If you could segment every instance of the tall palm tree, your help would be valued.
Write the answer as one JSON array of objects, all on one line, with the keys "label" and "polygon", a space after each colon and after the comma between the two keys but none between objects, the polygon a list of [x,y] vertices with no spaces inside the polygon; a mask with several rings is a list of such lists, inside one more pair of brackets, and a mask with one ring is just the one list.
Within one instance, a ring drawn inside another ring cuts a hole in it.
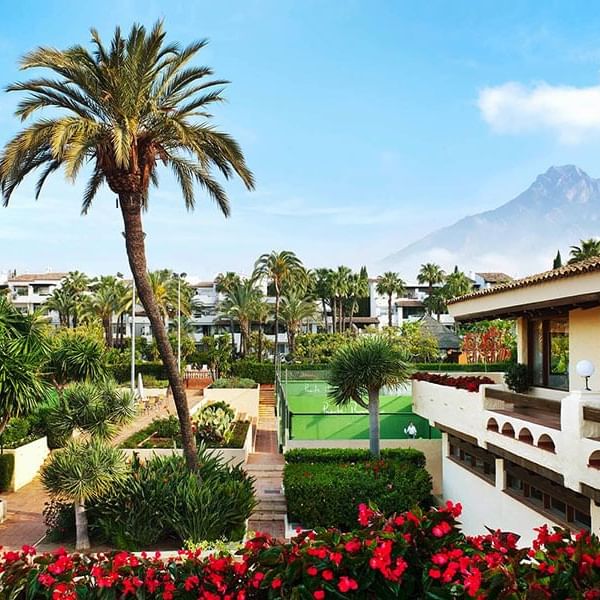
[{"label": "tall palm tree", "polygon": [[348,295],[347,302],[349,317],[349,327],[352,328],[353,324],[354,314],[358,311],[359,305],[359,299],[369,298],[369,285],[368,274],[366,266],[363,266],[358,273],[352,273],[348,279]]},{"label": "tall palm tree", "polygon": [[334,309],[333,310],[334,314],[336,314],[335,321],[337,325],[337,332],[344,332],[344,300],[348,292],[349,278],[353,271],[349,267],[341,265],[333,273],[331,279],[331,285],[333,296]]},{"label": "tall palm tree", "polygon": [[74,305],[71,314],[71,323],[74,328],[78,325],[80,309],[82,300],[92,281],[86,274],[79,271],[73,271],[68,273],[67,277],[63,280],[61,288],[65,290],[72,298]]},{"label": "tall palm tree", "polygon": [[262,301],[262,292],[257,288],[253,279],[248,279],[241,281],[230,289],[227,293],[224,300],[221,304],[221,311],[224,315],[237,320],[240,326],[241,339],[240,350],[241,357],[245,357],[249,347],[250,327],[254,313],[256,304]]},{"label": "tall palm tree", "polygon": [[293,289],[282,296],[280,315],[286,325],[288,341],[289,354],[293,356],[295,352],[295,343],[297,334],[303,320],[314,318],[317,311],[314,301],[307,298],[296,290]]},{"label": "tall palm tree", "polygon": [[48,312],[54,311],[58,314],[60,327],[70,327],[71,319],[75,315],[76,307],[76,298],[66,287],[62,286],[63,287],[57,287],[47,299],[44,305],[44,309]]},{"label": "tall palm tree", "polygon": [[[215,289],[218,294],[226,294],[241,282],[241,278],[237,273],[229,271],[229,272],[218,274],[215,279]],[[231,354],[234,359],[237,352],[235,340],[235,336],[234,321],[232,317],[229,320],[230,325],[231,347]]]},{"label": "tall palm tree", "polygon": [[188,466],[196,470],[197,456],[183,382],[149,282],[141,211],[148,208],[150,184],[158,185],[158,165],[162,164],[171,169],[180,187],[187,209],[195,206],[195,182],[204,189],[225,215],[229,214],[229,201],[226,193],[212,173],[216,168],[226,180],[238,175],[249,190],[254,186],[253,177],[246,165],[241,149],[233,138],[210,125],[209,106],[223,100],[223,81],[210,80],[211,68],[189,65],[207,42],[199,41],[185,47],[166,42],[163,25],[159,22],[150,30],[135,24],[126,38],[118,27],[109,46],[105,45],[96,31],[92,30],[93,52],[82,46],[74,46],[64,51],[46,47],[29,52],[20,62],[23,69],[45,69],[53,73],[51,77],[39,77],[9,86],[8,90],[27,93],[18,106],[15,114],[25,121],[44,107],[53,109],[50,115],[38,119],[18,133],[7,143],[0,156],[0,184],[6,206],[13,192],[30,172],[42,167],[36,190],[38,196],[47,177],[62,167],[67,177],[74,180],[87,162],[93,168],[82,198],[82,212],[87,214],[98,191],[105,182],[118,197],[124,228],[126,250],[139,298],[150,321],[173,393],[182,432],[182,443]]},{"label": "tall palm tree", "polygon": [[326,333],[328,330],[328,323],[327,306],[332,298],[331,287],[332,270],[328,268],[319,268],[314,270],[314,277],[315,281],[314,290],[316,297],[320,300],[321,304],[324,324]]},{"label": "tall palm tree", "polygon": [[276,362],[278,353],[279,313],[281,296],[286,285],[293,285],[294,281],[297,281],[305,277],[306,272],[299,258],[291,251],[285,251],[278,252],[274,251],[262,255],[258,258],[254,266],[253,279],[265,278],[273,284],[275,293],[274,327],[275,341],[274,362]]},{"label": "tall palm tree", "polygon": [[456,265],[453,272],[447,275],[444,285],[443,294],[447,300],[467,294],[473,289],[473,281],[467,277],[464,272],[460,271]]},{"label": "tall palm tree", "polygon": [[113,318],[114,314],[121,312],[124,295],[122,288],[122,282],[114,276],[102,276],[94,287],[92,294],[86,297],[84,304],[85,317],[89,318],[95,316],[101,321],[104,332],[107,347],[113,347]]},{"label": "tall palm tree", "polygon": [[384,273],[380,278],[379,276],[376,286],[376,290],[378,294],[387,296],[388,306],[388,326],[392,328],[392,302],[393,296],[399,296],[405,293],[405,283],[398,273],[389,271]]},{"label": "tall palm tree", "polygon": [[[417,280],[419,284],[428,284],[428,296],[432,297],[434,285],[443,283],[445,279],[445,273],[441,267],[434,263],[426,263],[420,266],[420,270],[417,276]],[[429,308],[429,314],[431,314],[431,308]]]},{"label": "tall palm tree", "polygon": [[72,502],[75,510],[76,538],[76,550],[84,550],[90,547],[86,506],[89,502],[105,496],[126,479],[129,469],[124,455],[121,450],[109,446],[96,439],[85,442],[71,441],[63,448],[53,452],[48,462],[43,465],[40,474],[42,483],[49,492],[53,499]]},{"label": "tall palm tree", "polygon": [[594,238],[590,238],[586,240],[580,240],[579,246],[570,246],[570,258],[568,263],[571,264],[585,260],[589,258],[600,257],[600,240]]},{"label": "tall palm tree", "polygon": [[329,395],[337,405],[346,405],[353,401],[369,411],[369,429],[370,451],[377,458],[380,453],[379,396],[382,388],[397,388],[410,378],[410,366],[403,361],[402,350],[398,347],[386,336],[362,336],[342,347],[335,353],[330,364],[329,383],[331,387]]},{"label": "tall palm tree", "polygon": [[259,362],[263,360],[263,341],[264,327],[271,314],[271,308],[269,304],[263,300],[259,300],[254,303],[251,313],[251,320],[258,324],[258,342],[256,350],[256,357]]}]

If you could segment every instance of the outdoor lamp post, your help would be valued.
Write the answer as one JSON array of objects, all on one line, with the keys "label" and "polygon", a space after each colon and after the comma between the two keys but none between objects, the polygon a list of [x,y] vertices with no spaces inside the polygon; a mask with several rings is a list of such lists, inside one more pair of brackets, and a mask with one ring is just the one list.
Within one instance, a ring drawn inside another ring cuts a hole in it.
[{"label": "outdoor lamp post", "polygon": [[587,360],[580,360],[576,365],[576,371],[579,376],[585,378],[585,391],[591,391],[589,384],[589,378],[594,374],[595,370],[595,366],[591,361]]},{"label": "outdoor lamp post", "polygon": [[181,279],[186,277],[187,273],[184,272],[177,275],[178,283],[178,291],[177,314],[177,362],[178,372],[181,373]]}]

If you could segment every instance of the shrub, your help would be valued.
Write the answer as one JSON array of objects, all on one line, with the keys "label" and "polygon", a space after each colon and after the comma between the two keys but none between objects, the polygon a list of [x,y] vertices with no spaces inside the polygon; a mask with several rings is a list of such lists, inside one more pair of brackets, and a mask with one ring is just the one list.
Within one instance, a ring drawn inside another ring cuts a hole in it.
[{"label": "shrub", "polygon": [[233,377],[229,378],[221,378],[214,381],[211,385],[212,388],[219,389],[236,389],[234,388],[250,389],[255,388],[257,385],[256,381],[252,379],[239,377]]},{"label": "shrub", "polygon": [[[146,381],[146,376],[150,376],[157,380],[167,380],[167,373],[163,364],[159,360],[154,362],[148,362],[136,363],[136,374],[142,374],[143,381]],[[113,378],[119,383],[126,383],[130,381],[131,373],[131,369],[130,364],[117,364],[109,367]]]},{"label": "shrub", "polygon": [[260,384],[273,384],[275,377],[274,365],[271,361],[265,362],[259,362],[248,359],[242,359],[233,363],[230,370],[232,376],[251,379]]},{"label": "shrub", "polygon": [[0,491],[6,491],[9,489],[12,479],[15,465],[14,458],[14,454],[0,454]]},{"label": "shrub", "polygon": [[469,392],[478,392],[481,385],[495,383],[491,378],[483,376],[452,376],[436,373],[427,373],[419,372],[412,375],[413,380],[429,382],[434,384],[452,387],[465,390]]},{"label": "shrub", "polygon": [[493,363],[482,363],[464,364],[454,363],[439,362],[435,363],[418,363],[414,364],[414,368],[418,371],[427,371],[456,372],[503,372],[512,364],[511,362]]},{"label": "shrub", "polygon": [[[285,453],[285,461],[290,464],[301,463],[347,463],[371,461],[373,457],[368,449],[340,449],[324,448],[322,449],[294,449],[290,450]],[[391,460],[410,463],[418,467],[425,467],[425,455],[421,451],[411,448],[399,448],[397,449],[385,449],[381,450],[381,458]]]},{"label": "shrub", "polygon": [[0,447],[7,448],[13,449],[43,437],[42,433],[35,430],[33,419],[29,416],[27,417],[15,417],[10,420],[4,431],[0,436]]},{"label": "shrub", "polygon": [[523,393],[527,392],[531,384],[531,377],[529,369],[527,365],[519,363],[512,363],[506,370],[504,378],[507,387],[511,390],[518,393]]},{"label": "shrub", "polygon": [[249,421],[235,421],[231,428],[231,434],[228,440],[219,447],[228,448],[242,448],[245,442],[249,427],[251,425]]},{"label": "shrub", "polygon": [[121,548],[143,549],[167,537],[175,537],[180,544],[187,540],[194,542],[228,539],[235,540],[241,539],[245,531],[245,522],[255,508],[256,503],[253,490],[253,479],[240,467],[223,463],[221,459],[202,449],[199,455],[199,469],[194,474],[187,469],[184,458],[179,456],[157,457],[145,463],[134,461],[130,476],[115,492],[95,503],[88,509],[91,530],[114,546]]},{"label": "shrub", "polygon": [[220,445],[228,442],[231,435],[231,429],[235,416],[235,412],[229,405],[224,402],[215,402],[204,407],[197,413],[194,423],[198,442],[210,446]]},{"label": "shrub", "polygon": [[596,563],[600,548],[598,537],[584,531],[575,535],[568,529],[540,527],[532,548],[517,548],[515,537],[498,532],[469,539],[459,531],[460,506],[449,502],[441,509],[422,513],[419,509],[387,518],[365,505],[359,507],[359,526],[346,533],[332,528],[304,534],[284,544],[262,534],[247,542],[241,552],[243,561],[219,550],[204,558],[193,543],[193,549],[162,559],[159,554],[135,555],[127,553],[67,554],[63,549],[37,556],[35,548],[26,546],[19,552],[1,553],[3,598],[121,598],[136,597],[148,600],[218,598],[290,600],[299,598],[360,600],[371,599],[467,599],[471,598],[504,600],[553,598],[557,599],[596,600],[600,584],[600,571]]},{"label": "shrub", "polygon": [[427,505],[430,501],[431,489],[431,479],[426,470],[411,463],[387,459],[388,460],[364,461],[353,463],[294,463],[286,465],[284,471],[284,484],[290,520],[300,522],[304,527],[312,528],[321,526],[348,529],[352,528],[355,518],[355,508],[358,503],[376,502],[386,514],[398,510],[405,510],[417,504]]},{"label": "shrub", "polygon": [[180,435],[180,430],[178,418],[173,415],[169,415],[171,416],[153,421],[157,438],[158,437],[165,438],[175,438]]},{"label": "shrub", "polygon": [[47,528],[46,533],[47,539],[52,542],[60,542],[73,541],[76,535],[75,528],[75,516],[73,503],[68,503],[57,500],[51,500],[45,503],[43,511],[44,522]]}]

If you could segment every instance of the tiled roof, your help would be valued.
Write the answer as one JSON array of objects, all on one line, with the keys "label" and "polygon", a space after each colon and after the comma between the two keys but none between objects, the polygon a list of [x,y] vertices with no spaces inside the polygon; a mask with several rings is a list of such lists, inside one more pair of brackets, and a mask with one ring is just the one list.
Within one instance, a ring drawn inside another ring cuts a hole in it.
[{"label": "tiled roof", "polygon": [[600,257],[594,257],[555,269],[546,271],[523,278],[509,281],[505,283],[492,287],[469,293],[451,300],[447,304],[452,304],[478,297],[501,293],[512,290],[536,285],[562,279],[600,271]]},{"label": "tiled roof", "polygon": [[32,282],[40,280],[41,281],[60,281],[69,275],[67,273],[53,272],[47,272],[49,273],[28,274],[24,274],[12,276],[11,275],[8,279],[9,282]]},{"label": "tiled roof", "polygon": [[477,274],[488,283],[503,283],[513,281],[512,277],[502,272],[479,272],[475,274]]}]

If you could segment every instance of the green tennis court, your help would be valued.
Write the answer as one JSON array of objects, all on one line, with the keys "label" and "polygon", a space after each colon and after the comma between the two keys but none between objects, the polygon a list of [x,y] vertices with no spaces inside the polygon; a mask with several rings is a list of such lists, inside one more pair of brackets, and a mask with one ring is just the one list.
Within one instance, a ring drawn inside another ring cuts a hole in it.
[{"label": "green tennis court", "polygon": [[[284,385],[289,412],[289,434],[291,439],[369,439],[369,417],[364,408],[353,402],[345,406],[337,406],[328,396],[329,387],[327,381],[289,381]],[[397,392],[383,390],[380,399],[380,434],[382,439],[405,439],[411,437],[412,430],[411,423],[416,429],[416,437],[423,438],[439,437],[439,432],[430,427],[426,419],[412,413],[412,400],[406,388]]]}]

